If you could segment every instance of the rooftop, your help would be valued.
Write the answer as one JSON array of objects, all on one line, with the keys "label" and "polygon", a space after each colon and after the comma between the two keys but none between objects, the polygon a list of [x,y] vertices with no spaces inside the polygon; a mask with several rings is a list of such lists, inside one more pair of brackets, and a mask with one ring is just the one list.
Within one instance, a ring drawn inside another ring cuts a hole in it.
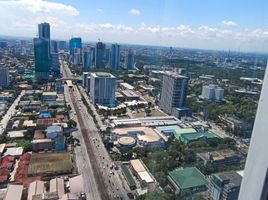
[{"label": "rooftop", "polygon": [[124,136],[129,134],[130,132],[137,133],[137,137],[140,141],[141,140],[149,142],[155,142],[160,140],[161,138],[152,128],[146,127],[134,127],[130,128],[119,128],[114,130],[113,132],[120,136]]},{"label": "rooftop", "polygon": [[45,96],[56,96],[57,94],[57,92],[43,92],[42,95]]},{"label": "rooftop", "polygon": [[15,156],[19,156],[22,155],[23,151],[23,148],[21,147],[14,147],[12,148],[8,148],[5,153],[5,157],[7,155]]},{"label": "rooftop", "polygon": [[97,77],[106,77],[115,78],[112,74],[104,72],[94,72],[96,73],[91,73],[92,76]]},{"label": "rooftop", "polygon": [[134,180],[126,164],[122,164],[122,166],[121,164],[122,170],[125,176],[129,186],[132,187],[134,187],[136,185]]},{"label": "rooftop", "polygon": [[195,187],[207,185],[207,182],[204,176],[197,168],[193,167],[188,167],[190,168],[181,169],[177,169],[170,172],[169,173],[170,178],[182,189],[186,189]]},{"label": "rooftop", "polygon": [[80,176],[76,176],[69,179],[70,188],[70,192],[74,194],[79,194],[85,191],[84,188],[84,183],[82,175],[78,175]]},{"label": "rooftop", "polygon": [[232,184],[232,186],[239,186],[241,185],[242,177],[241,175],[236,172],[232,171],[228,171],[230,172],[223,172],[215,174],[214,175],[216,178],[222,182],[227,182]]},{"label": "rooftop", "polygon": [[9,184],[7,190],[6,194],[4,199],[7,200],[21,200],[22,195],[23,191],[23,185],[17,185]]},{"label": "rooftop", "polygon": [[121,83],[120,82],[120,86],[121,86],[127,89],[132,90],[135,88],[131,85],[125,82]]},{"label": "rooftop", "polygon": [[61,197],[63,196],[65,192],[64,187],[64,180],[60,178],[55,178],[51,180],[50,181],[50,188],[49,192],[51,192],[49,193],[56,192],[60,198]]},{"label": "rooftop", "polygon": [[135,160],[130,160],[129,162],[132,167],[133,167],[134,171],[138,173],[139,172],[143,172],[147,170],[145,168],[139,159],[133,159]]},{"label": "rooftop", "polygon": [[44,193],[45,190],[44,183],[43,181],[36,180],[38,181],[35,181],[31,183],[30,184],[28,191],[28,199],[32,199],[32,196],[37,194],[41,194]]},{"label": "rooftop", "polygon": [[7,133],[8,137],[13,138],[19,138],[24,137],[24,133],[28,131],[26,130],[21,130],[17,131],[10,131]]}]

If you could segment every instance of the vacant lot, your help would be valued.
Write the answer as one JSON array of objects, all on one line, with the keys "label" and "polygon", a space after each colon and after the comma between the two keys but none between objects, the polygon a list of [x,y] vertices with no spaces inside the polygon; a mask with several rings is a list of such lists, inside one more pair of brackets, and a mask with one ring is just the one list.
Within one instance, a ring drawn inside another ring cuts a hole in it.
[{"label": "vacant lot", "polygon": [[31,157],[29,166],[28,171],[28,175],[51,175],[56,174],[69,173],[73,170],[73,166],[70,153],[62,152],[64,153],[33,153]]}]

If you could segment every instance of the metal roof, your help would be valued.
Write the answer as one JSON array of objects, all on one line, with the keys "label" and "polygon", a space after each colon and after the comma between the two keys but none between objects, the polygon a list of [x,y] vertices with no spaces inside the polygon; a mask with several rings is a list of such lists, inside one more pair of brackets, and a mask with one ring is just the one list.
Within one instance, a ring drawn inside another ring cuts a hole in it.
[{"label": "metal roof", "polygon": [[197,168],[193,167],[188,167],[190,168],[181,169],[177,169],[170,172],[169,173],[170,178],[182,189],[186,189],[196,187],[203,186],[207,185],[207,182],[204,176]]}]

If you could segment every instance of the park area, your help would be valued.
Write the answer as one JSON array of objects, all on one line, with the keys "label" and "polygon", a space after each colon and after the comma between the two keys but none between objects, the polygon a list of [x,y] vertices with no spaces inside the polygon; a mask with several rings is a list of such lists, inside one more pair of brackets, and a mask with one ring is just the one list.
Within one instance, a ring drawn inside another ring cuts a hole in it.
[{"label": "park area", "polygon": [[53,175],[71,173],[73,168],[73,165],[70,153],[62,152],[60,153],[36,153],[32,154],[28,170],[28,175],[30,176],[43,175]]}]

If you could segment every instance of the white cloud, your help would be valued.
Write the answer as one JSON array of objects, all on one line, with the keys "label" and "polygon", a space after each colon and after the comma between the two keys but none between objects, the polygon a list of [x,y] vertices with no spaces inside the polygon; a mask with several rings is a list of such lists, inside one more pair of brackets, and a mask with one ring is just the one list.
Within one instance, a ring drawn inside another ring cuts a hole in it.
[{"label": "white cloud", "polygon": [[237,26],[237,23],[236,23],[232,21],[227,21],[223,20],[222,23],[222,25],[229,27],[233,27]]},{"label": "white cloud", "polygon": [[101,12],[99,13],[103,12],[103,9],[99,8],[98,7],[97,12]]},{"label": "white cloud", "polygon": [[[10,35],[14,34],[14,31],[26,36],[31,36],[36,34],[37,30],[37,24],[45,21],[50,23],[52,27],[52,30],[63,29],[75,16],[79,15],[79,11],[75,8],[69,5],[64,4],[50,1],[42,0],[8,0],[6,1],[0,1],[0,26],[1,34]],[[52,38],[54,35],[54,31],[52,31]]]},{"label": "white cloud", "polygon": [[136,9],[132,8],[134,9],[131,9],[127,12],[131,15],[140,15],[141,11],[140,13],[140,10]]},{"label": "white cloud", "polygon": [[[79,11],[72,6],[61,3],[57,3],[52,1],[38,0],[16,0],[4,1],[0,0],[0,34],[2,35],[34,37],[37,32],[37,24],[45,21],[51,23],[51,37],[55,39],[68,39],[73,35],[81,36],[84,40],[96,41],[99,37],[105,42],[132,43],[137,44],[146,44],[185,47],[195,48],[236,50],[239,49],[245,51],[264,51],[268,52],[268,27],[252,29],[247,28],[239,29],[230,29],[234,24],[224,20],[224,24],[212,26],[203,25],[198,27],[192,27],[186,24],[179,24],[175,26],[150,25],[143,23],[136,27],[123,24],[104,23],[96,23],[90,20],[91,23],[83,23],[77,20],[76,16],[79,15]],[[132,11],[131,13],[140,14],[140,11]],[[93,19],[94,12],[91,17],[90,13],[88,16]]]}]

